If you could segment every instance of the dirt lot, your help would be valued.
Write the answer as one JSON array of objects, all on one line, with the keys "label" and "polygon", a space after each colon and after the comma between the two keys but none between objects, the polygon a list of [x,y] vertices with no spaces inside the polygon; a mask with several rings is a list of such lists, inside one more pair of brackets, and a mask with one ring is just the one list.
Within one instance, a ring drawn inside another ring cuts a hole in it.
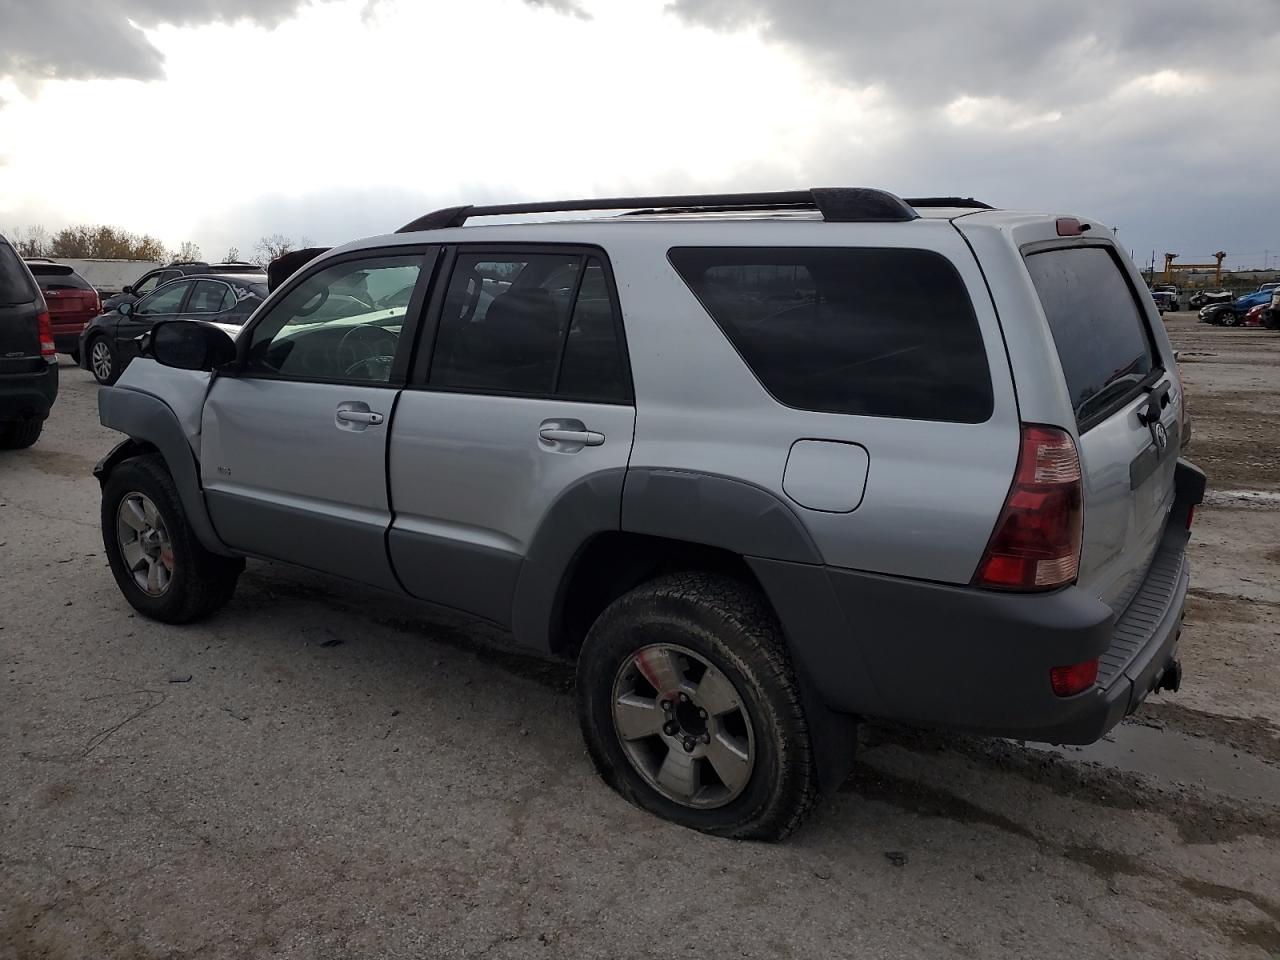
[{"label": "dirt lot", "polygon": [[1192,455],[1210,472],[1212,495],[1196,521],[1193,594],[1181,651],[1187,675],[1181,693],[1157,699],[1095,748],[1055,750],[875,725],[853,777],[789,843],[768,846],[713,840],[660,822],[627,805],[595,779],[575,728],[568,669],[511,656],[485,628],[297,570],[253,562],[231,607],[207,624],[175,630],[135,617],[117,592],[102,554],[92,464],[115,440],[98,425],[92,379],[68,365],[47,434],[33,450],[0,456],[0,957],[683,957],[1280,957],[1280,334],[1204,328],[1184,313],[1168,316],[1196,417]]}]

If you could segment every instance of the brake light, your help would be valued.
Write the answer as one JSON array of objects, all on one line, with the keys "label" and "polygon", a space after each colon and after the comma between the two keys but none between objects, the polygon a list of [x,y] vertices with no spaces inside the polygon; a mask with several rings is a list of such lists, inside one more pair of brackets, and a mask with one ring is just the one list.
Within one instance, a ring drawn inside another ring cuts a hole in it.
[{"label": "brake light", "polygon": [[38,336],[42,358],[51,361],[56,360],[56,350],[53,338],[50,314],[47,310],[39,313],[37,318]]},{"label": "brake light", "polygon": [[1077,218],[1058,218],[1056,221],[1056,231],[1059,236],[1080,236],[1086,229]]},{"label": "brake light", "polygon": [[1020,451],[1013,483],[973,582],[982,587],[1023,591],[1050,590],[1075,581],[1078,571],[1083,519],[1081,472],[1075,445],[1069,434],[1056,427],[1022,425]]},{"label": "brake light", "polygon": [[1093,686],[1097,679],[1099,666],[1098,657],[1093,659],[1072,665],[1051,668],[1051,685],[1055,695],[1061,697],[1073,696],[1086,690]]}]

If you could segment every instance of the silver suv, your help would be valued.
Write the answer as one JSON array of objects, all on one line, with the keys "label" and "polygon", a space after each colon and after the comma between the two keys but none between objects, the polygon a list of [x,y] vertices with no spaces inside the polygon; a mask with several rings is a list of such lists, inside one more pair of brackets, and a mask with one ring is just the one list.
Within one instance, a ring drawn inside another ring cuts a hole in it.
[{"label": "silver suv", "polygon": [[[1181,673],[1175,651],[1189,579],[1185,547],[1204,475],[1177,455],[1188,434],[1175,356],[1140,276],[1106,227],[1087,219],[998,210],[958,197],[905,200],[875,189],[818,189],[785,193],[636,198],[438,210],[389,235],[322,252],[280,283],[236,337],[196,320],[159,323],[120,383],[99,393],[102,422],[130,437],[101,462],[103,540],[120,590],[138,611],[170,624],[205,617],[230,599],[246,555],[287,561],[470,613],[510,629],[518,645],[577,661],[578,714],[600,775],[632,802],[671,820],[724,837],[780,838],[849,773],[858,718],[890,718],[1039,741],[1089,744]],[[524,213],[612,211],[596,218],[530,223]],[[494,214],[517,222],[465,225]]]}]

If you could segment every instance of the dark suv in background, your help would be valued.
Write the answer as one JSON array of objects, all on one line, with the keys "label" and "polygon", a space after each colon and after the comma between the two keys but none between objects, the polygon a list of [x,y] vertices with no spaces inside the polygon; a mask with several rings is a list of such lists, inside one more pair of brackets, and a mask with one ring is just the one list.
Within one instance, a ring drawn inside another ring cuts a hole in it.
[{"label": "dark suv in background", "polygon": [[35,443],[57,395],[58,377],[50,315],[42,292],[30,270],[4,237],[0,235],[0,449],[24,448]]},{"label": "dark suv in background", "polygon": [[71,267],[46,258],[28,258],[26,262],[46,298],[56,352],[69,354],[77,364],[80,360],[79,346],[81,334],[87,324],[102,311],[101,300],[97,290]]},{"label": "dark suv in background", "polygon": [[80,342],[81,366],[90,371],[101,385],[113,384],[138,351],[137,338],[162,320],[187,319],[205,321],[221,327],[233,336],[268,294],[266,275],[260,271],[227,273],[219,272],[201,273],[166,282],[149,294],[135,301],[125,302],[95,318],[83,331]]},{"label": "dark suv in background", "polygon": [[202,261],[175,261],[163,267],[149,271],[132,284],[125,285],[120,293],[110,297],[101,303],[103,312],[115,309],[122,303],[132,303],[153,292],[162,284],[186,276],[205,274],[233,274],[258,275],[263,273],[263,268],[256,265],[238,261],[212,264]]}]

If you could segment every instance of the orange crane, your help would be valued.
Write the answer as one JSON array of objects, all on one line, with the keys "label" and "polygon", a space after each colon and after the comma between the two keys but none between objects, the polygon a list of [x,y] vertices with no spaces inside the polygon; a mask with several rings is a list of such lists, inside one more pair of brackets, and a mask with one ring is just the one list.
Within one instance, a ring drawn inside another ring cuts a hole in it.
[{"label": "orange crane", "polygon": [[1174,271],[1201,270],[1213,269],[1215,273],[1215,286],[1221,286],[1221,279],[1222,263],[1226,256],[1225,252],[1219,251],[1213,255],[1216,260],[1216,264],[1191,264],[1187,263],[1175,264],[1174,260],[1179,256],[1175,253],[1165,253],[1165,262],[1163,278],[1163,282],[1168,283],[1172,282]]}]

